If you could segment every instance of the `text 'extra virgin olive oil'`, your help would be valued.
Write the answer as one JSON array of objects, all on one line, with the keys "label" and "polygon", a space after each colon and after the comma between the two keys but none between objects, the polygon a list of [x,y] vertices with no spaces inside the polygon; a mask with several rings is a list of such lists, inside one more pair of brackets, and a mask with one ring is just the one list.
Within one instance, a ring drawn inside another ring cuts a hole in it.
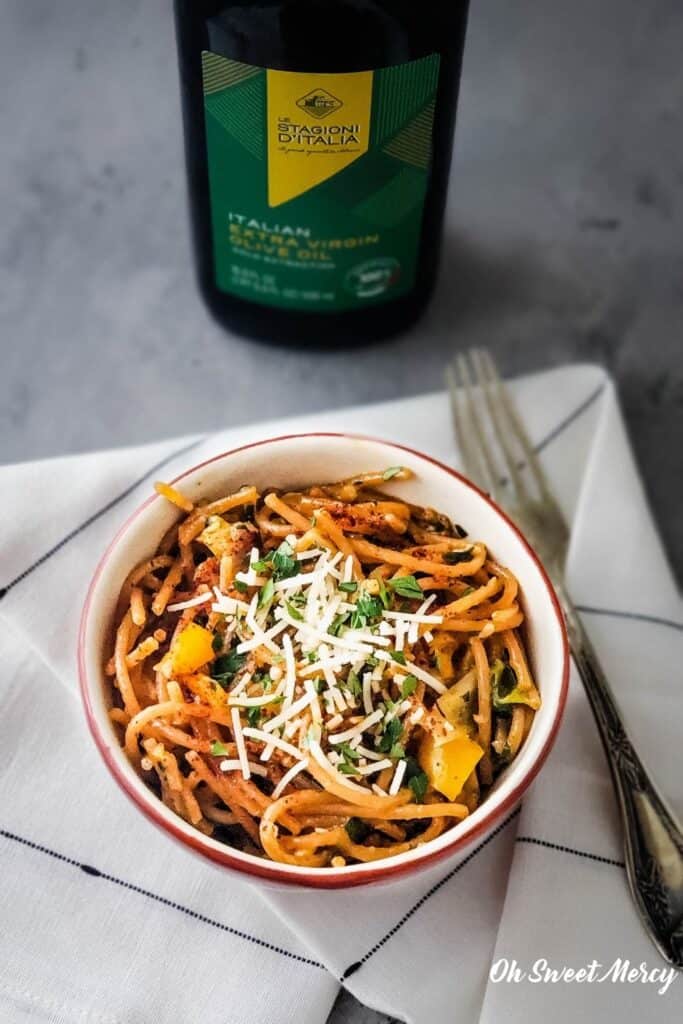
[{"label": "text 'extra virgin olive oil'", "polygon": [[367,341],[395,333],[414,321],[429,300],[437,270],[468,3],[460,0],[175,0],[191,211],[201,290],[213,315],[228,328],[265,340],[326,345]]}]

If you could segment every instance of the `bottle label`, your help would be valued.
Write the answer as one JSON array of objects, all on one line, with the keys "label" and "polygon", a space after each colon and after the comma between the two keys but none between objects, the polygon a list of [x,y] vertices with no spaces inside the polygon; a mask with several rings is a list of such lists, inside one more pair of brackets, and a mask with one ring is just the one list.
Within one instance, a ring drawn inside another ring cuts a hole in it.
[{"label": "bottle label", "polygon": [[393,300],[411,291],[415,278],[425,198],[431,165],[433,124],[440,59],[438,54],[384,69],[341,74],[288,72],[255,67],[203,51],[203,80],[211,213],[216,285],[222,291],[273,307],[314,311],[352,310]]}]

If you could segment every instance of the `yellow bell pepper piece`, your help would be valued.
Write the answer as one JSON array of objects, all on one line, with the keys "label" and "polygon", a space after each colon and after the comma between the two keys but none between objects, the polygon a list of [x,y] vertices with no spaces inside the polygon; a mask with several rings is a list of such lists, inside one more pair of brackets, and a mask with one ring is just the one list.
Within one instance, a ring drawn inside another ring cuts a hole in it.
[{"label": "yellow bell pepper piece", "polygon": [[467,780],[483,755],[483,750],[478,744],[466,737],[459,737],[442,744],[437,744],[431,735],[427,734],[420,744],[418,758],[420,765],[426,774],[432,787],[452,801],[459,796]]},{"label": "yellow bell pepper piece", "polygon": [[213,634],[208,630],[194,623],[190,623],[173,639],[168,656],[168,665],[171,676],[184,676],[195,672],[214,658],[214,654],[212,646]]}]

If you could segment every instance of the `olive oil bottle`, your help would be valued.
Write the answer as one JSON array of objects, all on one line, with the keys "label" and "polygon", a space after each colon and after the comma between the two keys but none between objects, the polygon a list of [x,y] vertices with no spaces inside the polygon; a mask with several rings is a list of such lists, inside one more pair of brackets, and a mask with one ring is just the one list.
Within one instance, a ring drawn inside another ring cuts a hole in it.
[{"label": "olive oil bottle", "polygon": [[232,330],[274,342],[307,343],[322,347],[367,341],[395,333],[411,324],[427,305],[437,270],[468,4],[466,0],[174,0],[192,221],[200,287],[213,316]]}]

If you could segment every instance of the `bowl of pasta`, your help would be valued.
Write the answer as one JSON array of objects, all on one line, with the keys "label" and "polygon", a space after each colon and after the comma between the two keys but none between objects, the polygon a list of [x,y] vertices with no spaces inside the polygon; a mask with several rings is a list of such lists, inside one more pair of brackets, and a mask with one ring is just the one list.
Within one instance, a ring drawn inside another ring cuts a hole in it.
[{"label": "bowl of pasta", "polygon": [[397,444],[352,435],[310,434],[275,438],[219,455],[156,487],[114,538],[95,572],[82,614],[79,648],[80,687],[91,732],[112,776],[147,817],[187,847],[223,866],[277,884],[326,889],[385,882],[416,871],[438,859],[465,857],[502,823],[538,773],[555,739],[566,697],[570,661],[562,613],[545,572],[519,530],[492,501],[464,477],[430,457]]}]

